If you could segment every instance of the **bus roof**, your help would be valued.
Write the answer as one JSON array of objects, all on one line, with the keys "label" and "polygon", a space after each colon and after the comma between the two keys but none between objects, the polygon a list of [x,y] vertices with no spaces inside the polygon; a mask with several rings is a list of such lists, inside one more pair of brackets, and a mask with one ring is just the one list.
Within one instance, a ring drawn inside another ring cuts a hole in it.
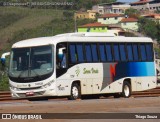
[{"label": "bus roof", "polygon": [[115,34],[101,33],[94,33],[88,32],[90,33],[85,32],[87,33],[72,33],[60,34],[55,36],[49,37],[42,37],[29,39],[17,42],[18,43],[13,44],[12,48],[16,48],[31,47],[46,45],[55,45],[60,42],[147,42],[153,42],[152,39],[151,39],[147,37],[131,37],[117,36],[113,35]]}]

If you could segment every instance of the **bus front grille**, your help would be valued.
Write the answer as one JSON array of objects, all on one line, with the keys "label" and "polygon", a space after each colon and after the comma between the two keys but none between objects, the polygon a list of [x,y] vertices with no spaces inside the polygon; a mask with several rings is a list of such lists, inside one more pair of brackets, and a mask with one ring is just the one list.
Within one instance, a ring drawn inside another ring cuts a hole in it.
[{"label": "bus front grille", "polygon": [[31,90],[40,89],[42,87],[36,87],[32,88],[18,88],[21,90]]}]

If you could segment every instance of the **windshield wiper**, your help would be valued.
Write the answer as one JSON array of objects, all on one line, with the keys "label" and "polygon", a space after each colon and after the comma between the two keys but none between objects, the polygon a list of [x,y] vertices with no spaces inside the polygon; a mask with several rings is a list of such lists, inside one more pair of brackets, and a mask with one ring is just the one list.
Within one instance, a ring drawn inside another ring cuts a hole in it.
[{"label": "windshield wiper", "polygon": [[[41,77],[36,71],[32,70],[30,71],[33,71],[35,73],[35,77],[41,78]],[[21,78],[22,74],[28,70],[23,70],[25,71],[21,71],[18,77],[19,78]]]},{"label": "windshield wiper", "polygon": [[24,70],[22,71],[21,71],[18,77],[19,78],[21,78],[22,74],[26,71],[28,70]]},{"label": "windshield wiper", "polygon": [[30,70],[33,71],[35,73],[36,77],[41,78],[41,76],[34,70]]}]

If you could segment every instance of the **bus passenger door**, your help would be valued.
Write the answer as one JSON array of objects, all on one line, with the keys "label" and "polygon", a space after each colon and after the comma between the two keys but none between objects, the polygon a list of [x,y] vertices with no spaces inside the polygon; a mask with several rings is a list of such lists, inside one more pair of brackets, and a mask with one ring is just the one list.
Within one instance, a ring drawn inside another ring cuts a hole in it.
[{"label": "bus passenger door", "polygon": [[82,79],[81,82],[81,94],[87,94],[87,83],[86,79]]},{"label": "bus passenger door", "polygon": [[57,82],[56,87],[57,95],[60,96],[70,95],[70,87],[68,83],[69,83],[69,79],[68,82],[66,79],[68,78],[63,78],[65,79],[58,79]]},{"label": "bus passenger door", "polygon": [[93,79],[93,94],[95,94],[100,93],[102,85],[102,81],[99,77],[99,79]]},{"label": "bus passenger door", "polygon": [[86,80],[87,82],[87,94],[92,94],[93,92],[93,86],[92,79],[88,79]]}]

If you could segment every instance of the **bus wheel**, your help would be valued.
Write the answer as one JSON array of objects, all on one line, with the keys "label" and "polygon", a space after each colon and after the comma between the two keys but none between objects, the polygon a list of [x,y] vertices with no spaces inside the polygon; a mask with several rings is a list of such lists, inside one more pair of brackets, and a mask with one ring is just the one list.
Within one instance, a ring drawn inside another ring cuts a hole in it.
[{"label": "bus wheel", "polygon": [[69,96],[69,100],[75,100],[79,98],[80,98],[81,94],[80,91],[80,87],[77,83],[73,83],[71,87],[71,95]]},{"label": "bus wheel", "polygon": [[131,95],[131,86],[128,82],[124,82],[123,87],[122,96],[125,98],[129,98]]}]

